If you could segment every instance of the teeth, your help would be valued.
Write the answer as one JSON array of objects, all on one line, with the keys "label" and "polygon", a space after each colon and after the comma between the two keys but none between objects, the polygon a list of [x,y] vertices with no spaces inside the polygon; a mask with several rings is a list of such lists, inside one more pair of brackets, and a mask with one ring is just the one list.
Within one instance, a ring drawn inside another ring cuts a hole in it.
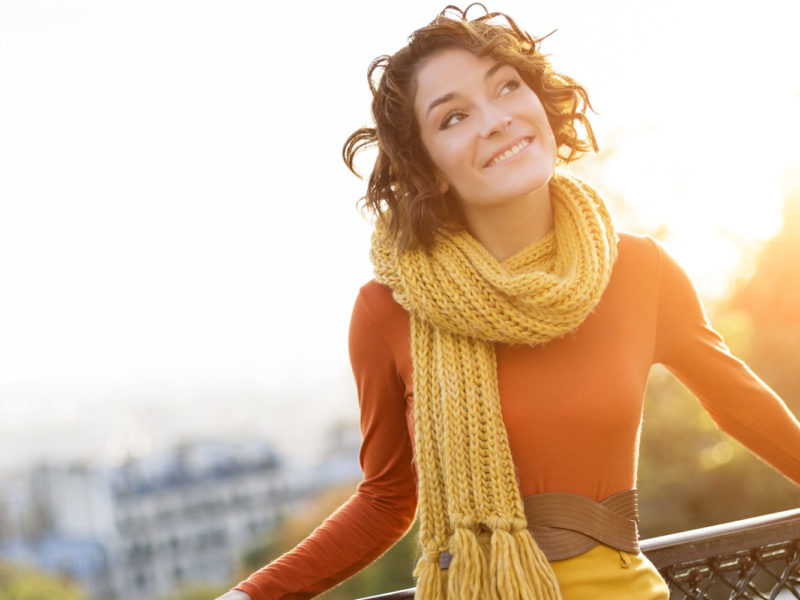
[{"label": "teeth", "polygon": [[492,166],[511,157],[515,155],[528,145],[529,145],[529,140],[523,140],[511,148],[507,150],[490,161],[489,166]]}]

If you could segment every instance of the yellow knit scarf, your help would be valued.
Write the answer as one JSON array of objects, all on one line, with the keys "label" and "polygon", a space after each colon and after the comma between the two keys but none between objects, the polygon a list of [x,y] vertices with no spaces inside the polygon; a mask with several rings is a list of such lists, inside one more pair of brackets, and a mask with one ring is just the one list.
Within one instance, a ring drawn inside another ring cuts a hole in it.
[{"label": "yellow knit scarf", "polygon": [[[616,236],[605,204],[592,188],[572,176],[557,173],[550,182],[555,228],[547,237],[501,263],[467,232],[441,233],[431,252],[420,249],[398,253],[379,223],[373,236],[371,255],[377,280],[392,287],[395,299],[411,314],[411,349],[414,377],[414,409],[419,506],[421,558],[415,570],[419,600],[453,599],[550,600],[561,598],[553,570],[529,533],[500,407],[494,343],[531,344],[545,343],[578,327],[598,302],[607,284],[616,256]],[[438,560],[444,550],[452,554],[445,587]]]}]

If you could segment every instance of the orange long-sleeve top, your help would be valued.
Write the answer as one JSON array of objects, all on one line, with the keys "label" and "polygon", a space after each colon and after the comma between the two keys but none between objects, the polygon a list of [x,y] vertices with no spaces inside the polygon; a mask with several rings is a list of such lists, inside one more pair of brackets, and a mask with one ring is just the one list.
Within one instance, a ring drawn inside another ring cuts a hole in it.
[{"label": "orange long-sleeve top", "polygon": [[[599,501],[614,493],[635,487],[639,437],[646,380],[652,364],[662,363],[694,393],[719,426],[795,482],[800,483],[800,425],[779,397],[730,352],[709,324],[696,291],[684,272],[652,238],[620,233],[618,258],[601,301],[577,330],[539,346],[496,344],[497,366],[502,411],[522,495],[550,492],[571,492]],[[354,495],[297,547],[237,585],[255,600],[310,598],[340,582],[376,559],[407,531],[415,516],[416,494],[413,460],[413,389],[409,315],[393,298],[390,289],[373,281],[362,287],[355,304],[350,329],[350,354],[359,397],[363,440],[360,457],[364,478]]]}]

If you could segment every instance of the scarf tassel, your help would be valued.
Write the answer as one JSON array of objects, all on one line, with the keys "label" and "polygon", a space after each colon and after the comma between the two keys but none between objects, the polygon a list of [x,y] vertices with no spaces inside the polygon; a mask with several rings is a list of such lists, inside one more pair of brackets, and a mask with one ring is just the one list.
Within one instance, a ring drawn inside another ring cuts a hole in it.
[{"label": "scarf tassel", "polygon": [[520,554],[521,561],[525,574],[525,578],[529,581],[534,582],[534,594],[531,598],[547,600],[563,600],[555,574],[546,557],[533,538],[529,530],[525,528],[514,532],[513,536]]},{"label": "scarf tassel", "polygon": [[415,597],[421,600],[483,600],[489,598],[500,600],[562,600],[557,581],[548,561],[533,539],[529,531],[524,528],[512,533],[502,528],[493,530],[489,542],[489,548],[483,548],[473,528],[458,527],[451,537],[449,546],[452,557],[448,570],[442,572],[438,560],[438,552],[425,553],[418,562],[414,574],[417,579]]},{"label": "scarf tassel", "polygon": [[450,549],[452,557],[448,572],[448,598],[455,598],[467,600],[483,600],[489,597],[487,575],[488,571],[486,557],[473,528],[457,527],[450,541]]},{"label": "scarf tassel", "polygon": [[444,600],[441,571],[438,560],[438,552],[433,553],[429,556],[427,552],[419,559],[413,574],[416,579],[416,589],[415,598],[422,600]]},{"label": "scarf tassel", "polygon": [[495,529],[491,537],[491,549],[490,572],[494,586],[494,596],[500,600],[562,600],[555,576],[546,559],[527,529],[521,529],[512,533],[503,529]]}]

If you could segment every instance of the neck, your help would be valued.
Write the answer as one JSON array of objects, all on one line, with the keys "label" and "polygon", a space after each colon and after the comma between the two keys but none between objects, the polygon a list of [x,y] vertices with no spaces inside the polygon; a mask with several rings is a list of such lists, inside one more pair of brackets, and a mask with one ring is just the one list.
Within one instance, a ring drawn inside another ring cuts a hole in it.
[{"label": "neck", "polygon": [[516,202],[496,207],[483,207],[478,210],[466,210],[465,217],[469,231],[490,253],[497,260],[501,262],[541,239],[553,228],[553,213],[548,184],[544,186],[529,196]]}]

